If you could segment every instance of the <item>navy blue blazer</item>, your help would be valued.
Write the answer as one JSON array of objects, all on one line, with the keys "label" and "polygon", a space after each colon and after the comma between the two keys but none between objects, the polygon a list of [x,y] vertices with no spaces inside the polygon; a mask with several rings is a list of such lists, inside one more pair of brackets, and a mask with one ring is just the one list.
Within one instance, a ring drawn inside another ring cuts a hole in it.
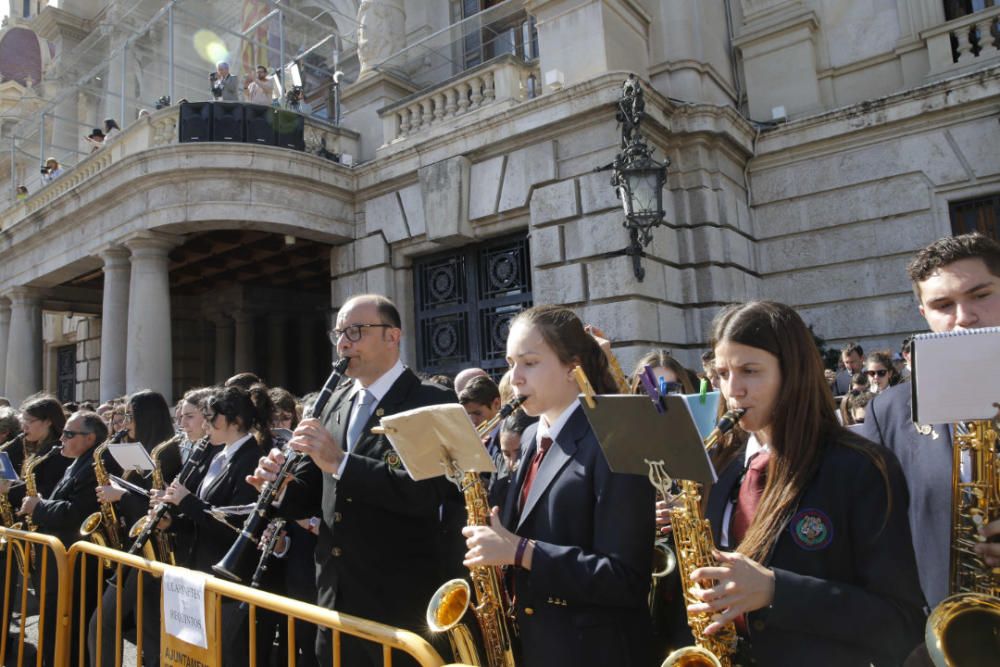
[{"label": "navy blue blazer", "polygon": [[919,433],[911,417],[911,388],[909,382],[892,387],[876,396],[867,408],[865,422],[858,427],[858,432],[865,437],[890,449],[900,461],[910,496],[909,519],[922,589],[927,602],[932,608],[948,595],[951,530],[953,453],[950,431],[947,425],[932,425],[928,434]]},{"label": "navy blue blazer", "polygon": [[651,627],[647,599],[651,578],[654,532],[654,489],[644,477],[612,473],[582,408],[576,409],[541,462],[522,512],[516,510],[526,472],[537,448],[534,433],[525,432],[523,461],[510,485],[502,510],[503,524],[518,535],[536,540],[531,570],[513,569],[513,581],[523,663],[526,667],[645,666],[651,664]]},{"label": "navy blue blazer", "polygon": [[200,484],[214,457],[220,451],[217,446],[210,449],[198,468],[200,474],[196,480],[194,474],[187,480],[189,493],[179,504],[177,508],[190,523],[191,531],[185,540],[178,540],[177,548],[178,560],[187,567],[212,574],[211,567],[224,557],[237,537],[237,532],[228,530],[205,510],[213,507],[248,504],[255,502],[258,496],[256,489],[245,481],[246,476],[251,475],[256,467],[262,452],[255,438],[251,436],[230,459],[223,470],[212,482],[205,491],[206,498],[202,499],[198,494]]},{"label": "navy blue blazer", "polygon": [[[818,470],[807,486],[789,525],[783,530],[766,565],[776,574],[772,607],[749,613],[750,652],[757,664],[770,667],[807,665],[837,667],[899,665],[922,639],[924,627],[923,603],[906,516],[907,492],[898,462],[892,454],[848,432],[842,430],[826,448]],[[707,512],[717,545],[726,505],[732,502],[745,470],[742,452],[723,470],[710,492]],[[864,448],[883,456],[890,492],[888,496],[886,481]]]},{"label": "navy blue blazer", "polygon": [[93,460],[96,445],[76,459],[70,459],[54,453],[53,457],[62,459],[61,463],[69,462],[69,466],[64,467],[64,475],[53,488],[50,496],[39,501],[32,516],[40,531],[58,537],[68,549],[76,541],[81,539],[80,528],[84,520],[92,513],[98,511],[99,507],[95,492],[96,482]]}]

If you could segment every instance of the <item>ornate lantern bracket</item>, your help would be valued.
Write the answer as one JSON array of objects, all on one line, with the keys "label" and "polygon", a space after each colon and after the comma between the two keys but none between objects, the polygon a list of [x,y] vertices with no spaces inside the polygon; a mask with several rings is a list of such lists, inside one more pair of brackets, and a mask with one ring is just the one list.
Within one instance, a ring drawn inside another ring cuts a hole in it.
[{"label": "ornate lantern bracket", "polygon": [[653,152],[640,132],[640,125],[645,116],[643,91],[638,79],[634,74],[630,74],[623,85],[616,118],[621,125],[621,151],[612,163],[597,170],[612,170],[611,184],[622,204],[625,216],[623,223],[629,234],[629,245],[623,250],[611,254],[625,254],[632,258],[634,274],[640,282],[644,279],[645,272],[640,261],[645,255],[644,248],[652,242],[652,229],[664,222],[663,191],[665,185],[669,158],[663,164],[653,159]]}]

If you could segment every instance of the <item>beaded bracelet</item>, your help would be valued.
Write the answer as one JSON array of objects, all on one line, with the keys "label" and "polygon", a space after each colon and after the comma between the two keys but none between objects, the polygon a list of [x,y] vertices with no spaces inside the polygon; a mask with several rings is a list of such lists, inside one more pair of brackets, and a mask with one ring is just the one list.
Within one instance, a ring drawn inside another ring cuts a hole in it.
[{"label": "beaded bracelet", "polygon": [[527,537],[522,537],[518,544],[515,552],[514,565],[519,568],[522,567],[522,559],[527,546],[529,541]]}]

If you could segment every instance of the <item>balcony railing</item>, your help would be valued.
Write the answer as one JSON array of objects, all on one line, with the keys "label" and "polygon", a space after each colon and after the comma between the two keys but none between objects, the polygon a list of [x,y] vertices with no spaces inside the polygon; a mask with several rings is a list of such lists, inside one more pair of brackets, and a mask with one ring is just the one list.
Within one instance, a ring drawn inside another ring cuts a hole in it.
[{"label": "balcony railing", "polygon": [[465,116],[470,116],[481,109],[502,104],[515,104],[537,96],[541,90],[540,74],[537,61],[526,62],[515,56],[504,55],[475,68],[470,69],[434,87],[403,99],[380,110],[387,144],[426,133],[433,128]]},{"label": "balcony railing", "polygon": [[927,44],[930,64],[930,77],[936,77],[968,68],[1000,62],[1000,7],[993,7],[982,11],[970,14],[925,31],[921,35]]},{"label": "balcony railing", "polygon": [[[88,156],[51,183],[34,191],[25,199],[16,201],[0,214],[0,230],[6,229],[25,217],[41,209],[64,194],[98,175],[128,157],[156,147],[179,143],[178,125],[179,106],[171,106],[139,119],[97,151]],[[304,134],[305,152],[328,158],[334,154],[338,156],[358,156],[359,136],[356,132],[332,125],[309,116],[304,116]],[[290,150],[285,148],[271,147],[263,150]]]}]

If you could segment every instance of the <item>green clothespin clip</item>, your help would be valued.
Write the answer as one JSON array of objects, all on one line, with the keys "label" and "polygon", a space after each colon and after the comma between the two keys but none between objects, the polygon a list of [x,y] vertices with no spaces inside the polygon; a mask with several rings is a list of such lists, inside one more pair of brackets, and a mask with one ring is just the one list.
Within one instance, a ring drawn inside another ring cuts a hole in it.
[{"label": "green clothespin clip", "polygon": [[705,378],[701,378],[700,383],[699,396],[699,400],[701,404],[705,404],[707,399],[707,395],[709,387],[709,381]]}]

